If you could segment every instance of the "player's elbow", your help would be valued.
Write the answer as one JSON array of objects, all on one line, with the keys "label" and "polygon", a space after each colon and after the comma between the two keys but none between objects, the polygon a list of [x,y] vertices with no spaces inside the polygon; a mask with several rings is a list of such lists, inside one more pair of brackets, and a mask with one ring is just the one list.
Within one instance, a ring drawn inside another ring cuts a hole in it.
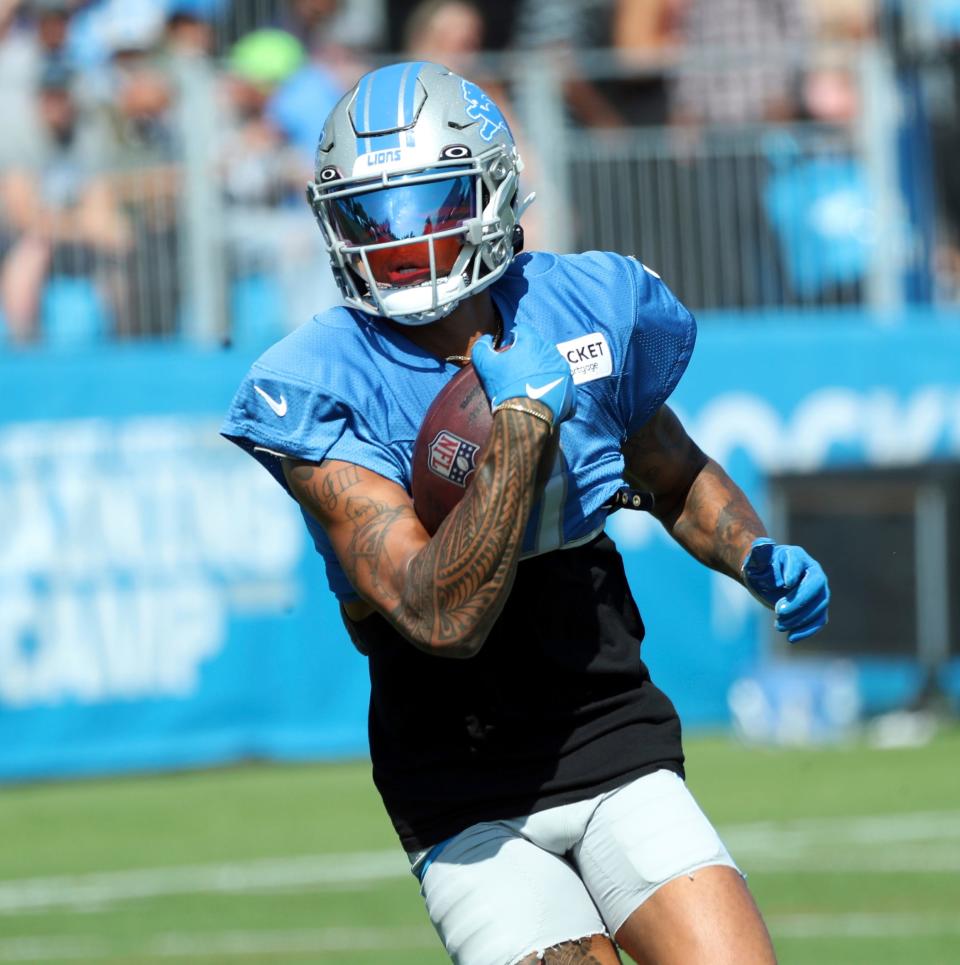
[{"label": "player's elbow", "polygon": [[467,621],[440,618],[434,621],[427,621],[420,619],[397,620],[398,627],[406,639],[415,647],[428,655],[451,659],[469,659],[476,656],[483,647],[487,634],[480,626],[474,625]]},{"label": "player's elbow", "polygon": [[483,647],[495,617],[487,599],[483,594],[453,600],[432,583],[412,579],[407,580],[401,602],[392,615],[394,624],[408,641],[419,650],[432,656],[455,659],[469,659],[476,656]]},{"label": "player's elbow", "polygon": [[432,656],[449,659],[470,659],[478,655],[482,648],[486,638],[485,634],[463,632],[449,636],[432,636],[427,639],[411,639],[412,643],[419,649]]},{"label": "player's elbow", "polygon": [[476,633],[458,640],[452,647],[447,647],[445,651],[442,655],[454,659],[470,659],[476,657],[481,650],[487,637]]}]

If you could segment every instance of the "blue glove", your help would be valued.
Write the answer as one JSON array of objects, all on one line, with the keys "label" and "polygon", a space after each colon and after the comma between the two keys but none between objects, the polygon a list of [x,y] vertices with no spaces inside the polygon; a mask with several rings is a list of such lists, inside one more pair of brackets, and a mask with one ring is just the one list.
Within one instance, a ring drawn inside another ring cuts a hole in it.
[{"label": "blue glove", "polygon": [[486,335],[479,339],[472,348],[471,359],[493,409],[508,399],[531,399],[547,405],[552,412],[554,425],[558,424],[574,414],[576,407],[576,391],[569,365],[554,344],[529,327],[517,327],[512,344],[504,351],[495,351],[491,337]]},{"label": "blue glove", "polygon": [[798,546],[777,544],[770,538],[761,538],[754,541],[741,567],[743,581],[748,590],[761,602],[773,609],[776,615],[775,627],[779,631],[788,633],[787,641],[794,642],[807,638],[820,630],[828,622],[829,586],[824,570],[805,550]]}]

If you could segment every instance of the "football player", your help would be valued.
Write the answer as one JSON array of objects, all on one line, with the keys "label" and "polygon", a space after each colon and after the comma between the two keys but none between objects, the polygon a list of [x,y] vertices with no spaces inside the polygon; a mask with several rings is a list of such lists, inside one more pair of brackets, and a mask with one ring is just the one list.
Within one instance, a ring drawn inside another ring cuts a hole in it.
[{"label": "football player", "polygon": [[[827,622],[828,588],[822,568],[801,548],[774,542],[736,484],[692,441],[667,403],[694,349],[695,320],[655,273],[617,253],[521,254],[522,164],[503,114],[477,86],[434,63],[401,63],[369,72],[336,106],[323,127],[308,197],[327,245],[345,304],[314,318],[270,349],[254,364],[232,403],[222,432],[257,457],[302,508],[352,639],[370,661],[369,733],[374,779],[422,890],[429,915],[453,961],[467,965],[618,960],[617,945],[640,963],[773,963],[771,941],[741,873],[685,786],[679,719],[670,701],[653,683],[639,653],[645,630],[604,522],[625,480],[655,496],[654,514],[694,558],[742,583],[776,613],[776,626],[794,642],[814,633]],[[412,442],[435,395],[471,359],[494,411],[489,447],[462,499],[431,538],[419,521],[410,499]]]}]

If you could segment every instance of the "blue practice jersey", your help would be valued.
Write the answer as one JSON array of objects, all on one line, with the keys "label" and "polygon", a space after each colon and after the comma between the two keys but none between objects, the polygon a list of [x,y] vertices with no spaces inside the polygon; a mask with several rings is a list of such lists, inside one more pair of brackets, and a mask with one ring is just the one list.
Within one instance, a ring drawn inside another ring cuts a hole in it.
[{"label": "blue practice jersey", "polygon": [[[517,326],[531,326],[557,345],[570,364],[577,387],[577,413],[560,427],[560,448],[553,472],[530,518],[524,542],[525,557],[584,543],[603,529],[609,499],[623,484],[622,442],[643,425],[671,394],[689,361],[695,339],[695,319],[656,275],[634,259],[610,253],[591,252],[577,255],[521,254],[489,290],[503,318],[505,345]],[[315,462],[332,458],[358,464],[400,484],[410,493],[413,445],[428,407],[459,368],[426,352],[380,319],[339,306],[311,320],[273,346],[256,361],[235,395],[221,432],[255,456],[286,489],[278,456],[287,455]],[[331,588],[341,601],[357,598],[319,524],[305,514],[306,523],[323,558]]]}]

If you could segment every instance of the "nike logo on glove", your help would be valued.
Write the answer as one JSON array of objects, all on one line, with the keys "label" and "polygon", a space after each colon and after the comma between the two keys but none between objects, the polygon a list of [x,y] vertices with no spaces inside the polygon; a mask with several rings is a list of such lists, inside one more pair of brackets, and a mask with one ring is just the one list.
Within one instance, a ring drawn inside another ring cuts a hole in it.
[{"label": "nike logo on glove", "polygon": [[525,389],[528,397],[534,400],[539,400],[563,381],[563,377],[561,377],[543,386],[536,388],[527,383]]},{"label": "nike logo on glove", "polygon": [[254,385],[255,390],[267,403],[275,414],[279,417],[283,417],[287,412],[287,402],[283,394],[281,394],[279,402],[271,397],[270,395],[258,386]]}]

